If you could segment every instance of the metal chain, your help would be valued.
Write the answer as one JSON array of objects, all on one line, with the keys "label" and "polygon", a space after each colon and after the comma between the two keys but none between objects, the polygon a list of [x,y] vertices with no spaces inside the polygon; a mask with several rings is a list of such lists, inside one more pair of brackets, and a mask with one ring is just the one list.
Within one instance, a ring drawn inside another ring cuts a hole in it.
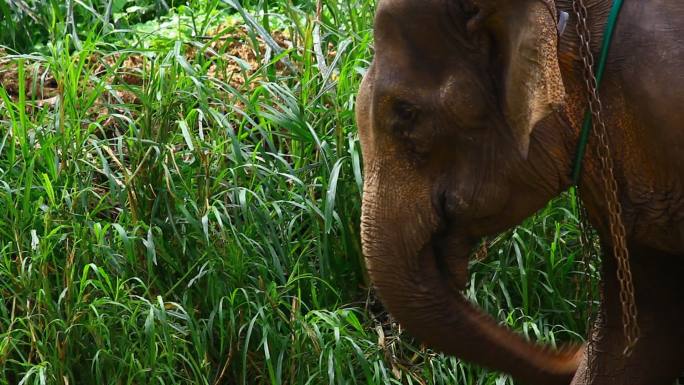
[{"label": "metal chain", "polygon": [[626,346],[623,352],[624,356],[631,356],[638,340],[640,335],[637,317],[637,310],[632,277],[626,240],[626,232],[622,219],[622,209],[618,196],[618,187],[614,172],[614,166],[609,145],[606,126],[602,116],[602,106],[599,95],[597,82],[594,70],[595,61],[591,48],[591,36],[588,24],[588,12],[583,0],[573,0],[573,9],[578,19],[576,27],[580,42],[580,55],[584,65],[584,77],[588,94],[588,102],[590,111],[593,118],[593,127],[598,141],[597,146],[597,153],[600,163],[600,169],[602,178],[604,195],[608,210],[611,239],[613,248],[613,253],[617,263],[617,275],[620,287],[620,300],[622,308],[622,317]]}]

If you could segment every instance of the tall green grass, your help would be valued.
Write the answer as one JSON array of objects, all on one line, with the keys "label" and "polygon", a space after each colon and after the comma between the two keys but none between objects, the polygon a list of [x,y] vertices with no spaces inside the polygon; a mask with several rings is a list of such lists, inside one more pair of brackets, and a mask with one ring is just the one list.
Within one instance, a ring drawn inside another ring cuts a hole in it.
[{"label": "tall green grass", "polygon": [[[320,16],[314,1],[166,1],[73,2],[76,28],[71,29],[63,3],[33,0],[31,10],[50,22],[32,22],[15,5],[0,7],[1,39],[8,46],[0,71],[10,71],[17,80],[0,88],[0,384],[503,384],[511,381],[418,346],[387,316],[367,288],[358,235],[362,179],[361,156],[353,119],[356,89],[372,55],[373,0],[323,1]],[[468,297],[505,323],[534,339],[553,342],[579,339],[585,329],[587,289],[579,256],[576,210],[561,199],[522,226],[491,241],[489,258],[473,263]],[[249,45],[260,67],[254,72],[229,49],[237,43]],[[278,32],[290,46],[264,48],[263,40]],[[244,26],[247,34],[238,42],[236,29]],[[209,33],[220,24],[227,28],[221,34]],[[22,24],[45,34],[22,32]],[[237,75],[245,77],[244,85],[234,81]]]}]

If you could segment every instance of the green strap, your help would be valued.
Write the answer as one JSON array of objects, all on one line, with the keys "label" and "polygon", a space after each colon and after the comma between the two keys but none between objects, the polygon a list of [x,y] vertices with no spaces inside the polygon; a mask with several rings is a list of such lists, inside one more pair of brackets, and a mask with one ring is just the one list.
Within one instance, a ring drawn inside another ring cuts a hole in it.
[{"label": "green strap", "polygon": [[[597,89],[599,88],[603,77],[610,46],[617,19],[622,6],[623,0],[615,0],[608,18],[606,28],[603,39],[601,53],[596,72]],[[585,116],[580,137],[579,143],[572,176],[574,185],[579,185],[582,169],[582,162],[585,155],[588,141],[592,126],[592,118],[591,111],[587,110]]]}]

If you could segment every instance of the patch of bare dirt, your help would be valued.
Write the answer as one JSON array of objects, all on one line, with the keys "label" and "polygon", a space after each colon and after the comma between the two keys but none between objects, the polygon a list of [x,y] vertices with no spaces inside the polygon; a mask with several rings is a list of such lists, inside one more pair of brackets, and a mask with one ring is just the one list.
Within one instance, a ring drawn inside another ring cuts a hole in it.
[{"label": "patch of bare dirt", "polygon": [[[210,45],[213,52],[224,52],[223,57],[224,60],[217,61],[209,68],[208,75],[221,80],[226,81],[233,87],[237,89],[245,85],[261,66],[268,63],[260,63],[247,34],[243,27],[222,26],[211,31],[209,35],[221,36],[232,29],[234,31],[228,34],[227,38],[213,41]],[[272,34],[273,40],[277,43],[280,48],[287,49],[292,48],[292,43],[283,32],[277,31]],[[265,42],[261,38],[257,38],[260,57],[267,59],[268,48]],[[282,74],[288,68],[280,61],[276,63],[276,70]]]},{"label": "patch of bare dirt", "polygon": [[[184,50],[184,58],[191,65],[203,56],[210,64],[206,71],[206,77],[227,83],[237,90],[254,88],[258,82],[258,71],[264,64],[262,60],[276,55],[261,38],[257,38],[258,53],[254,50],[252,41],[244,26],[226,24],[213,29],[204,38],[204,46],[197,44],[186,44]],[[113,87],[101,97],[108,100],[98,100],[91,112],[99,114],[108,114],[112,113],[104,106],[115,104],[136,104],[140,101],[130,89],[134,87],[143,87],[148,74],[151,70],[151,59],[141,54],[135,53],[117,52],[110,54],[94,54],[88,58],[85,70],[95,78],[87,79],[81,87],[89,90],[96,85],[92,82],[99,80]],[[59,82],[54,75],[58,69],[50,68],[45,61],[22,59],[25,73],[24,88],[25,97],[33,106],[41,107],[54,105],[60,92]],[[17,99],[21,91],[19,76],[19,60],[0,49],[0,84],[12,99]],[[283,32],[277,31],[271,36],[281,49],[291,49],[292,44]],[[284,74],[288,69],[281,61],[275,64],[277,73]]]},{"label": "patch of bare dirt", "polygon": [[[57,83],[52,75],[41,62],[24,59],[22,62],[24,73],[24,88],[25,96],[29,99],[45,100],[56,96]],[[21,89],[19,69],[19,59],[13,58],[7,54],[5,50],[0,49],[0,86],[2,86],[10,97],[15,97],[19,95]]]}]

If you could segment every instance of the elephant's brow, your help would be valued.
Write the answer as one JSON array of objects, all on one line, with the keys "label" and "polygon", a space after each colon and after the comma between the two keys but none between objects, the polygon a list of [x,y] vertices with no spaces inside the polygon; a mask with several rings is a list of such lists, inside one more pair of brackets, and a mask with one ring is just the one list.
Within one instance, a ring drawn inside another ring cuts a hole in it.
[{"label": "elephant's brow", "polygon": [[417,89],[399,84],[397,82],[393,82],[393,84],[385,85],[376,88],[376,99],[379,104],[390,104],[395,102],[398,100],[411,100],[416,97]]}]

